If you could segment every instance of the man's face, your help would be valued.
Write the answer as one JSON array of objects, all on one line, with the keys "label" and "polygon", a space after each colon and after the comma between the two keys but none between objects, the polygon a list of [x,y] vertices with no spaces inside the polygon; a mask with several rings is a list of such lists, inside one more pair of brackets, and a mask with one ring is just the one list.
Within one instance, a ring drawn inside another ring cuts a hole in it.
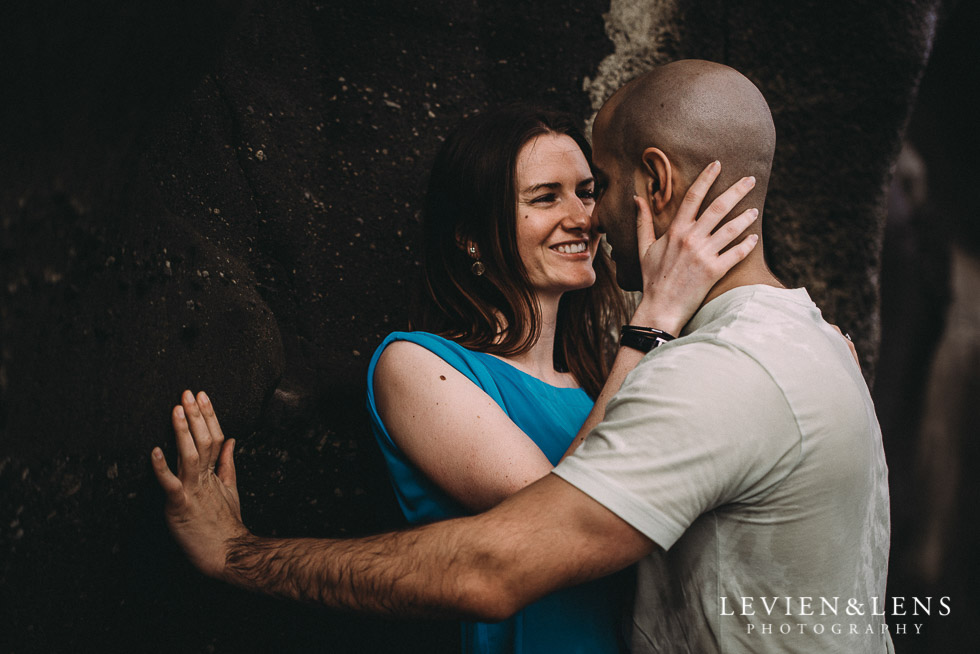
[{"label": "man's face", "polygon": [[597,202],[593,214],[597,219],[599,229],[606,233],[606,239],[612,249],[612,257],[616,265],[617,284],[626,291],[638,291],[642,289],[642,277],[639,260],[636,229],[637,211],[633,198],[635,191],[634,175],[630,171],[624,170],[617,156],[608,146],[610,139],[606,138],[603,127],[597,118],[593,131],[593,160],[596,176]]}]

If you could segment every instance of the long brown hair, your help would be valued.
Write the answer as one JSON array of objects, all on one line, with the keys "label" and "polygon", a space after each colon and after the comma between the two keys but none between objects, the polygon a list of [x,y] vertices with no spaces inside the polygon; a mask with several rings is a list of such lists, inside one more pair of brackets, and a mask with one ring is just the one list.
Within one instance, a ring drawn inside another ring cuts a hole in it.
[{"label": "long brown hair", "polygon": [[[537,136],[550,133],[571,136],[591,163],[591,147],[572,118],[560,113],[517,105],[509,105],[465,119],[441,146],[432,167],[423,212],[423,280],[418,315],[412,327],[441,335],[471,349],[506,356],[525,353],[540,335],[540,311],[526,270],[518,252],[516,237],[516,159],[523,146]],[[594,257],[595,285],[563,294],[558,310],[554,358],[556,370],[570,371],[590,396],[596,397],[607,376],[615,347],[609,328],[618,328],[627,318],[627,298],[617,287],[608,255],[601,246]],[[486,271],[478,277],[471,270],[473,260],[467,251],[469,244],[475,245]]]}]

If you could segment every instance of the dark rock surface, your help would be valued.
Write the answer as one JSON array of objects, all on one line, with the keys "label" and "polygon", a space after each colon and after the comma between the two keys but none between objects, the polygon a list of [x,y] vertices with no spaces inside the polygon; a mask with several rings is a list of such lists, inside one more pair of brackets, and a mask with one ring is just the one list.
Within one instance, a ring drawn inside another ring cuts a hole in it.
[{"label": "dark rock surface", "polygon": [[[155,9],[109,1],[93,7],[5,8],[0,25],[3,88],[12,90],[0,116],[0,282],[0,605],[4,606],[0,648],[5,651],[453,651],[456,635],[452,624],[388,621],[357,617],[255,597],[207,581],[187,566],[166,533],[147,453],[157,443],[173,458],[167,412],[185,387],[208,390],[228,433],[239,437],[238,469],[246,521],[258,534],[339,537],[401,525],[363,410],[364,374],[373,349],[387,331],[404,327],[418,258],[418,210],[429,162],[442,137],[462,115],[513,97],[537,101],[588,117],[591,99],[582,84],[616,48],[604,32],[603,14],[628,7],[658,13],[666,3],[515,3],[258,1],[160,4]],[[685,3],[683,13],[658,14],[669,38],[634,42],[655,55],[634,58],[636,69],[671,57],[698,56],[729,62],[758,83],[773,105],[780,141],[768,215],[773,265],[790,282],[807,284],[830,317],[858,334],[869,373],[877,340],[877,274],[885,188],[925,55],[937,0],[867,8],[854,3],[830,12],[824,3]]]}]

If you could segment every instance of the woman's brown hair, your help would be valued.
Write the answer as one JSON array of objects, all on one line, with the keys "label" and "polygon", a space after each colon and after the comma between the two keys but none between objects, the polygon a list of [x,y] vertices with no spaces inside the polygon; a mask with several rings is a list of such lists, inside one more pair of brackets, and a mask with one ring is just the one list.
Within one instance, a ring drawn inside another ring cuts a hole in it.
[{"label": "woman's brown hair", "polygon": [[[436,156],[430,176],[423,212],[423,283],[415,328],[441,335],[471,349],[505,356],[525,353],[536,341],[540,332],[540,312],[516,243],[516,160],[523,146],[535,137],[550,133],[567,135],[578,144],[587,160],[591,160],[591,147],[572,118],[560,113],[510,104],[464,120],[447,139]],[[610,331],[627,321],[627,298],[617,287],[608,254],[600,246],[593,261],[597,280],[591,287],[564,293],[559,305],[554,356],[556,370],[570,371],[590,396],[596,397],[607,376],[615,347]],[[486,271],[480,276],[473,274],[469,246],[475,247]]]}]

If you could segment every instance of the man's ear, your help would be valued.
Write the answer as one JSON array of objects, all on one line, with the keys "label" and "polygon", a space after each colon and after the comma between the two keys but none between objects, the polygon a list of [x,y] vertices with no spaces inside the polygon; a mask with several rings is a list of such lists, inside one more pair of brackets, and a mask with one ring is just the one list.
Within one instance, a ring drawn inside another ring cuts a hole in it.
[{"label": "man's ear", "polygon": [[642,156],[644,186],[643,190],[654,211],[658,213],[663,211],[664,207],[669,203],[672,196],[672,167],[669,159],[659,148],[649,147],[643,151]]}]

